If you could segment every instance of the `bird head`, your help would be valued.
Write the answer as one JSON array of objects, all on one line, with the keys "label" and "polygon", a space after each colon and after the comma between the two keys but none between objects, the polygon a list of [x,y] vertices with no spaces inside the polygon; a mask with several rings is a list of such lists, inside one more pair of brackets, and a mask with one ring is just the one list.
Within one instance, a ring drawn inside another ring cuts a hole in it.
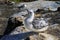
[{"label": "bird head", "polygon": [[27,10],[28,12],[28,14],[34,13],[35,12],[31,9],[32,10]]}]

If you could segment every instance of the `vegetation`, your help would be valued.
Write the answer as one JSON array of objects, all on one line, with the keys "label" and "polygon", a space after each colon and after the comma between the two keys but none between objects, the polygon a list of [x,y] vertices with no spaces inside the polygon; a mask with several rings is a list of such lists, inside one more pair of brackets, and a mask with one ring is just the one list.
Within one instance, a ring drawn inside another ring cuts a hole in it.
[{"label": "vegetation", "polygon": [[[12,0],[10,1],[21,2],[26,2],[33,1],[37,1],[35,0]],[[45,0],[48,1],[60,1],[60,0]]]},{"label": "vegetation", "polygon": [[24,0],[10,0],[16,2],[20,2]]},{"label": "vegetation", "polygon": [[25,2],[36,1],[34,0],[12,0],[10,1],[19,2]]}]

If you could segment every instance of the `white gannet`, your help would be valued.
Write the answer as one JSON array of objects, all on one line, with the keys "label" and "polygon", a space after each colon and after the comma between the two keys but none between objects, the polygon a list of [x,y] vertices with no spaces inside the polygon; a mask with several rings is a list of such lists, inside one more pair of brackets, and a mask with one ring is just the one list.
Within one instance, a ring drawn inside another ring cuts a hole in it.
[{"label": "white gannet", "polygon": [[[34,14],[33,10],[27,10],[28,12],[28,16],[25,18],[24,23],[25,28],[27,28],[27,30],[32,31],[38,32],[47,30],[48,26],[45,27],[40,29],[36,29],[34,28],[32,23],[34,19]],[[45,26],[45,22],[43,23],[40,21],[40,23],[44,24]],[[42,25],[40,25],[40,26],[41,26]]]}]

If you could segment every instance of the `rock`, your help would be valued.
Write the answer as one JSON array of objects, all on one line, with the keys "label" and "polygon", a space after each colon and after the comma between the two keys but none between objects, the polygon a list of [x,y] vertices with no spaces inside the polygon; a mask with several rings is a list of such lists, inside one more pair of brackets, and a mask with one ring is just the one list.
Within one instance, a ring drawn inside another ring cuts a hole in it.
[{"label": "rock", "polygon": [[8,18],[0,17],[0,35],[4,35],[3,34],[7,25]]},{"label": "rock", "polygon": [[17,4],[16,6],[18,6],[22,4],[26,4],[27,5],[27,9],[33,9],[35,11],[38,9],[42,9],[46,10],[44,9],[48,10],[49,7],[53,9],[54,8],[58,8],[59,6],[60,5],[52,1],[35,1],[33,2],[25,2]]}]

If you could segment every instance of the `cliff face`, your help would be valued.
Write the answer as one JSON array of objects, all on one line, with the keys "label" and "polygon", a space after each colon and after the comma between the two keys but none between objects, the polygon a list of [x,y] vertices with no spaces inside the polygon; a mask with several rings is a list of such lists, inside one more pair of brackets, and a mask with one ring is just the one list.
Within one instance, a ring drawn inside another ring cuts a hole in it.
[{"label": "cliff face", "polygon": [[7,22],[8,18],[0,17],[0,35],[3,35],[3,33],[7,25]]},{"label": "cliff face", "polygon": [[[3,35],[3,33],[6,27],[7,23],[8,20],[10,16],[18,12],[16,11],[18,10],[13,10],[13,6],[1,5],[0,6],[0,35]],[[26,2],[22,3],[21,3],[17,5],[23,4],[27,4],[27,8],[29,9],[33,9],[35,11],[39,8],[41,7],[40,4],[42,2],[38,1],[40,2],[36,1],[34,2],[30,2],[24,3]],[[60,25],[56,27],[55,26],[53,27],[48,29],[45,33],[51,34],[56,36],[60,38],[60,33],[59,35],[60,29]],[[14,32],[11,34],[15,34],[16,31],[16,35],[19,31],[20,34],[20,28],[16,28],[16,30],[14,30]],[[34,40],[35,40],[35,35],[31,37],[32,39],[33,40],[34,37]],[[52,14],[54,13],[55,14],[53,11]],[[24,32],[26,31],[24,30],[23,28]],[[37,37],[36,40],[38,37],[37,35]],[[48,14],[48,13],[47,12],[47,14]],[[56,14],[57,14],[57,13],[56,12]],[[39,15],[39,14],[38,13],[38,15]],[[55,20],[55,19],[54,18],[54,20]],[[55,27],[55,30],[54,28]],[[21,27],[21,29],[22,29],[22,28]],[[18,29],[18,30],[17,31],[17,29]]]},{"label": "cliff face", "polygon": [[7,25],[7,22],[9,18],[9,15],[12,14],[11,11],[13,10],[9,11],[11,10],[8,10],[8,6],[4,5],[0,5],[0,35],[3,35],[3,33]]}]

